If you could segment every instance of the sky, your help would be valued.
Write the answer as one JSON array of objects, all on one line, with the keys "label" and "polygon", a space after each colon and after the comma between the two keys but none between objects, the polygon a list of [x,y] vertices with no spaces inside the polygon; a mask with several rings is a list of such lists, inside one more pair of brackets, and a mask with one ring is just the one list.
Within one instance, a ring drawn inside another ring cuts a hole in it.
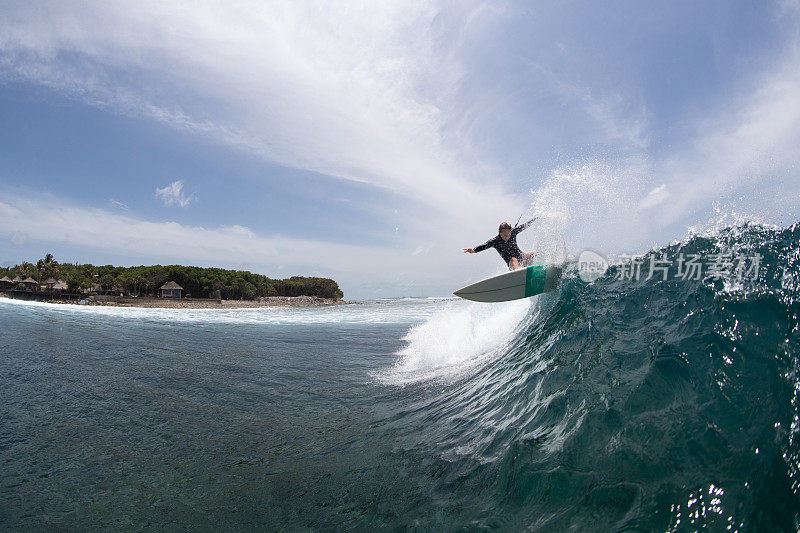
[{"label": "sky", "polygon": [[58,261],[116,265],[186,264],[248,270],[276,278],[303,275],[332,277],[349,299],[442,295],[505,268],[496,252],[462,253],[496,235],[499,222],[540,217],[518,240],[543,258],[590,249],[609,255],[639,252],[683,238],[693,229],[748,220],[781,226],[797,223],[800,195],[800,1],[549,2],[533,1],[238,2],[123,1],[0,2],[0,264],[11,265],[53,253]]}]

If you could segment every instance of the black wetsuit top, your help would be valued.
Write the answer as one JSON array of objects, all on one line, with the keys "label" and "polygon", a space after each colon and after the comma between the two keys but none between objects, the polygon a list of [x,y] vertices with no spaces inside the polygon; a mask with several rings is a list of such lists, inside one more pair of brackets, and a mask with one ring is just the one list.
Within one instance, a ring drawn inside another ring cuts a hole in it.
[{"label": "black wetsuit top", "polygon": [[516,238],[517,234],[530,226],[536,218],[517,226],[511,230],[511,236],[508,241],[504,241],[499,234],[485,243],[474,248],[475,252],[479,252],[491,248],[495,248],[507,264],[512,258],[516,257],[521,264],[523,260],[523,254],[517,245]]}]

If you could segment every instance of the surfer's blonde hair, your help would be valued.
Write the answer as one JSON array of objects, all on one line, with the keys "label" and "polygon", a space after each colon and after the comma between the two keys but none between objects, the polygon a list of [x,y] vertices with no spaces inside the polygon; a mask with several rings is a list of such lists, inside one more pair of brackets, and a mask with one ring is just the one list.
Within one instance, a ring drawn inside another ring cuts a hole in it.
[{"label": "surfer's blonde hair", "polygon": [[512,229],[512,226],[507,222],[502,222],[499,227],[498,233],[499,232],[501,232],[505,229]]}]

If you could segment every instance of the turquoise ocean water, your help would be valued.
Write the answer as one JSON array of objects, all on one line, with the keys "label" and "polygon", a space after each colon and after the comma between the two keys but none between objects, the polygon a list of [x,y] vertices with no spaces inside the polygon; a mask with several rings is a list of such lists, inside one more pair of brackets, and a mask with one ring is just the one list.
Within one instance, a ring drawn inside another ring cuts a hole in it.
[{"label": "turquoise ocean water", "polygon": [[0,530],[168,529],[173,530],[404,530],[504,529],[509,530],[646,530],[790,531],[800,526],[800,423],[799,330],[800,228],[774,229],[745,226],[655,250],[651,254],[714,254],[726,250],[763,256],[759,279],[620,279],[618,266],[591,285],[569,272],[556,292],[532,299],[496,305],[441,299],[399,299],[317,309],[169,310],[84,307],[0,301]]}]

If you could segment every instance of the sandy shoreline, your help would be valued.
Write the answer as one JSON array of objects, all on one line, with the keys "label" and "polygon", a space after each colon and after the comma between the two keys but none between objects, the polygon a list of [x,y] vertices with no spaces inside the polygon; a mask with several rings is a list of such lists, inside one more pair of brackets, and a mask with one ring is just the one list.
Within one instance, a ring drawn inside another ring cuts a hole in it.
[{"label": "sandy shoreline", "polygon": [[204,299],[176,299],[146,298],[94,297],[90,296],[80,301],[71,301],[55,298],[51,299],[27,298],[10,298],[13,299],[31,301],[39,301],[51,303],[123,307],[186,309],[223,309],[246,308],[275,307],[318,307],[354,304],[352,302],[308,296],[286,297],[262,297],[255,300],[226,300]]}]

